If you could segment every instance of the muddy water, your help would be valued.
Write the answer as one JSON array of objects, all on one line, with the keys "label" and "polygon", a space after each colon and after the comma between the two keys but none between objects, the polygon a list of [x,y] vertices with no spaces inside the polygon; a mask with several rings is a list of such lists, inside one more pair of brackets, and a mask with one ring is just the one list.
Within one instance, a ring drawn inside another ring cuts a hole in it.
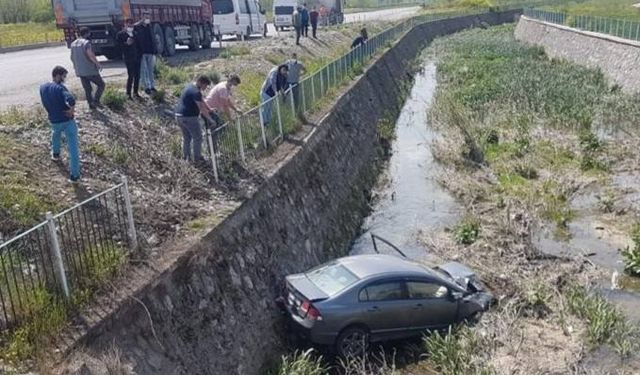
[{"label": "muddy water", "polygon": [[[428,251],[417,244],[416,237],[422,229],[439,229],[452,224],[457,220],[460,208],[453,198],[436,180],[440,170],[430,151],[432,143],[439,137],[429,126],[426,113],[434,97],[436,85],[436,68],[434,62],[426,61],[421,72],[415,78],[414,85],[396,123],[396,139],[393,144],[392,152],[387,171],[383,175],[377,193],[378,197],[371,213],[362,226],[362,233],[354,242],[351,254],[369,253],[374,252],[370,235],[372,233],[382,237],[397,245],[411,258],[429,260]],[[386,246],[380,246],[380,252],[393,253],[392,249]]]}]

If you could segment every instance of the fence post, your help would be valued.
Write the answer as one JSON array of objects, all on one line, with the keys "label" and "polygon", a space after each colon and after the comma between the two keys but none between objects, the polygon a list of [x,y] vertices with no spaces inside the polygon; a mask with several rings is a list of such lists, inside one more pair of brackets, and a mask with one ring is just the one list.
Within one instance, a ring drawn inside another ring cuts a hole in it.
[{"label": "fence post", "polygon": [[123,175],[122,177],[122,181],[124,188],[124,198],[125,208],[127,216],[127,222],[128,234],[132,249],[135,250],[138,246],[137,235],[133,215],[133,211],[131,203],[128,181],[127,177]]},{"label": "fence post", "polygon": [[238,115],[236,118],[236,122],[237,132],[239,144],[239,148],[241,160],[243,164],[246,164],[244,149],[240,119]]},{"label": "fence post", "polygon": [[324,81],[323,77],[325,74],[326,68],[324,68],[319,72],[320,78],[320,96],[321,98],[324,94]]},{"label": "fence post", "polygon": [[61,287],[65,298],[70,298],[70,293],[60,249],[55,221],[51,212],[47,212],[46,217],[51,246],[50,250],[52,255],[53,265],[57,280]]},{"label": "fence post", "polygon": [[283,132],[282,121],[281,117],[280,104],[279,105],[281,94],[278,94],[274,99],[276,103],[276,111],[278,122],[280,137],[284,140],[283,136],[284,136]]},{"label": "fence post", "polygon": [[[261,134],[263,142],[263,146],[267,149],[267,142],[266,138],[265,129],[266,124],[264,122],[263,112],[262,109],[265,104],[266,106],[266,103],[261,103],[261,104],[258,108],[260,124],[259,125],[261,130]],[[272,103],[269,104],[272,105]]]},{"label": "fence post", "polygon": [[304,80],[300,83],[304,83],[302,90],[302,96],[301,94],[302,100],[302,111],[303,115],[307,111],[306,104],[306,93],[308,85],[307,83],[309,80],[308,78]]},{"label": "fence post", "polygon": [[213,145],[213,139],[211,131],[212,130],[208,128],[206,131],[208,147],[212,165],[212,167],[214,174],[214,178],[217,184],[218,181],[219,183],[219,178],[217,165],[217,161],[215,151]]},{"label": "fence post", "polygon": [[[295,118],[297,114],[295,104],[293,88],[293,86],[290,91],[290,101],[292,113],[294,115],[294,119]],[[299,87],[298,88],[297,86],[296,91],[299,92]]]},{"label": "fence post", "polygon": [[[311,82],[312,94],[312,103],[316,104],[315,103],[316,99],[315,90],[315,85],[314,80],[315,82],[315,78],[317,75],[317,73],[316,73],[310,77]],[[639,24],[640,26],[640,23]]]}]

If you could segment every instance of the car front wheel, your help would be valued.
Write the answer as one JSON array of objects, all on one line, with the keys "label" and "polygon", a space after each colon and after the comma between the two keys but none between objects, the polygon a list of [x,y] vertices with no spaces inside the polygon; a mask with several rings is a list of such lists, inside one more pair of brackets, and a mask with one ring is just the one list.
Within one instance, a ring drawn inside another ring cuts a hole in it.
[{"label": "car front wheel", "polygon": [[350,327],[341,332],[336,341],[336,349],[338,354],[343,358],[356,357],[362,356],[368,348],[370,336],[368,330],[364,327],[356,326],[354,327]]}]

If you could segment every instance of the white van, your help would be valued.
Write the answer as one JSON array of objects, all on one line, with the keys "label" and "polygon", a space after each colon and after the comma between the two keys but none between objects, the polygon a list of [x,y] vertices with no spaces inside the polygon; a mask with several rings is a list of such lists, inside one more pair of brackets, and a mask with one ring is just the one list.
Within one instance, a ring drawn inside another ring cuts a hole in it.
[{"label": "white van", "polygon": [[264,15],[264,11],[257,0],[212,0],[213,12],[213,28],[219,41],[223,35],[236,35],[237,39],[246,38],[253,34],[259,34],[264,35],[266,28],[266,19]]},{"label": "white van", "polygon": [[292,15],[295,9],[298,5],[297,0],[274,0],[273,5],[274,25],[276,29],[280,28],[282,31],[286,27],[293,27],[293,19]]}]

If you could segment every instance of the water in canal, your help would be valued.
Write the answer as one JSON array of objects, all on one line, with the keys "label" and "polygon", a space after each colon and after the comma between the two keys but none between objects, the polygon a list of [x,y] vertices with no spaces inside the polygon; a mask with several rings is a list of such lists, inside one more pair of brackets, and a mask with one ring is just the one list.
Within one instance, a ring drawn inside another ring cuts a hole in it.
[{"label": "water in canal", "polygon": [[[372,212],[365,220],[361,233],[352,246],[351,255],[374,252],[370,235],[372,233],[387,239],[401,248],[409,257],[419,259],[428,259],[428,250],[418,244],[416,237],[423,230],[441,229],[456,222],[460,208],[454,198],[436,181],[441,169],[431,152],[431,146],[438,136],[430,127],[427,117],[427,111],[432,102],[436,87],[436,68],[434,62],[426,61],[421,72],[416,75],[412,90],[401,111],[396,124],[396,139],[393,144],[392,152],[387,171],[382,174]],[[379,251],[393,253],[392,248],[381,246]]]}]

